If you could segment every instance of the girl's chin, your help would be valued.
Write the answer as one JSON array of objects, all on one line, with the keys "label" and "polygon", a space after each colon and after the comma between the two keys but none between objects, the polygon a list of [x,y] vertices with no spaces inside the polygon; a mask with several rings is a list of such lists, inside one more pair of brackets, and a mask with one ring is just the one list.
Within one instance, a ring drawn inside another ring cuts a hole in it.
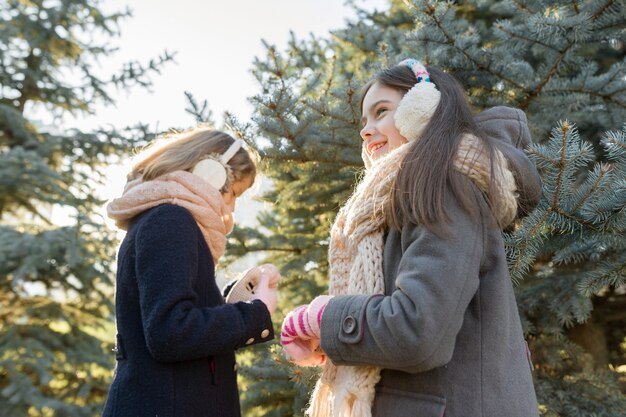
[{"label": "girl's chin", "polygon": [[387,154],[389,151],[388,143],[384,143],[386,144],[377,149],[372,153],[370,155],[371,160],[375,160],[380,158]]}]

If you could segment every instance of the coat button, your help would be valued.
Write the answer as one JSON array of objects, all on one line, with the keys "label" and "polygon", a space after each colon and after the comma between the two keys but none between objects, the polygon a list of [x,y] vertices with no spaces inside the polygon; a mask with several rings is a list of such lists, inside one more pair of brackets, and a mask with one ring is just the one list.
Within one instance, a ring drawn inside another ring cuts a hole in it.
[{"label": "coat button", "polygon": [[261,332],[261,336],[263,339],[268,337],[270,333],[271,332],[267,329],[266,329]]},{"label": "coat button", "polygon": [[253,343],[255,339],[252,337],[248,339],[245,343],[247,345],[249,345]]},{"label": "coat button", "polygon": [[344,319],[342,328],[345,333],[351,334],[355,332],[356,328],[356,320],[353,316],[349,316]]}]

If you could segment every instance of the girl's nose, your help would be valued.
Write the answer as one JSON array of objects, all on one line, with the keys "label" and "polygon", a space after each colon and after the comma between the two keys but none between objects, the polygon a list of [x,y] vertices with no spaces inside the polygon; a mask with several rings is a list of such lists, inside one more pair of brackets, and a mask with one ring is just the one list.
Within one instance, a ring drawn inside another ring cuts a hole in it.
[{"label": "girl's nose", "polygon": [[363,141],[366,141],[369,137],[373,136],[374,128],[371,123],[368,122],[360,131],[360,135]]}]

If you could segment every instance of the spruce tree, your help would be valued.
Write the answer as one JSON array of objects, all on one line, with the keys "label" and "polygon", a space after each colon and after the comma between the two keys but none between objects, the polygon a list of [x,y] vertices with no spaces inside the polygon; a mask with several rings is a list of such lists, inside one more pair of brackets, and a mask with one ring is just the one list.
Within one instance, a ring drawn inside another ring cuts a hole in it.
[{"label": "spruce tree", "polygon": [[[98,210],[104,202],[97,198],[95,191],[103,182],[103,167],[118,155],[146,138],[145,128],[103,129],[86,132],[59,126],[65,114],[93,113],[97,104],[113,105],[112,88],[126,89],[135,86],[150,86],[150,75],[172,58],[167,54],[147,64],[128,62],[116,75],[99,75],[95,63],[115,51],[108,42],[119,35],[118,20],[129,16],[129,12],[104,14],[99,0],[0,0],[0,179],[0,414],[7,417],[30,416],[99,416],[114,366],[112,292],[113,266],[117,244],[114,234],[108,231]],[[67,226],[57,226],[51,216],[52,211],[59,209],[68,214]],[[54,116],[52,124],[37,123],[34,114]]]},{"label": "spruce tree", "polygon": [[[274,205],[258,217],[261,225],[257,230],[237,230],[230,242],[239,246],[231,254],[260,251],[280,267],[285,277],[281,285],[283,313],[327,290],[328,268],[326,254],[330,226],[339,207],[346,201],[363,170],[360,155],[358,89],[379,69],[411,56],[454,74],[465,87],[475,112],[494,105],[509,105],[526,111],[536,145],[527,151],[540,170],[544,190],[541,205],[512,232],[504,235],[524,329],[533,353],[535,382],[542,416],[626,416],[624,364],[626,285],[626,208],[625,158],[626,140],[626,9],[624,1],[462,1],[391,1],[387,10],[370,12],[356,8],[358,18],[325,38],[293,39],[283,52],[267,44],[267,55],[256,59],[253,71],[259,86],[259,93],[251,99],[256,109],[252,125],[230,120],[252,144],[255,140],[263,160],[262,169],[274,186],[263,198]],[[248,365],[243,371],[244,403],[248,415],[301,416],[316,372],[284,363],[277,345],[270,353],[257,348],[257,360],[241,355]]]}]

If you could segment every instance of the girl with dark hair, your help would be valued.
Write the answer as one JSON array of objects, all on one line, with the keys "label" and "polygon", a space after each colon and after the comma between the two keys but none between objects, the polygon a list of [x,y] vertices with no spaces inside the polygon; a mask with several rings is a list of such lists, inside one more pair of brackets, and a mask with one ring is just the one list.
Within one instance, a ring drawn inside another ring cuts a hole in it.
[{"label": "girl with dark hair", "polygon": [[225,250],[226,236],[233,227],[235,202],[254,182],[256,171],[254,160],[241,143],[225,133],[207,128],[197,128],[154,143],[143,152],[131,172],[122,196],[108,204],[107,213],[127,233],[119,249],[116,284],[117,365],[102,417],[205,417],[209,416],[240,417],[235,356],[236,349],[274,339],[271,315],[275,311],[277,286],[280,276],[277,269],[270,264],[255,268],[248,274],[255,291],[247,297],[232,298],[227,305],[215,282],[215,266]]},{"label": "girl with dark hair", "polygon": [[377,74],[364,88],[361,101],[362,121],[362,154],[367,171],[351,197],[339,212],[331,232],[329,259],[331,275],[329,293],[291,311],[282,324],[281,341],[286,357],[302,366],[323,365],[322,374],[316,385],[307,414],[316,417],[442,417],[530,417],[538,415],[529,351],[525,342],[507,264],[501,230],[537,206],[542,189],[537,171],[522,149],[530,144],[530,136],[523,111],[498,106],[473,117],[458,81],[444,72],[411,59]]}]

